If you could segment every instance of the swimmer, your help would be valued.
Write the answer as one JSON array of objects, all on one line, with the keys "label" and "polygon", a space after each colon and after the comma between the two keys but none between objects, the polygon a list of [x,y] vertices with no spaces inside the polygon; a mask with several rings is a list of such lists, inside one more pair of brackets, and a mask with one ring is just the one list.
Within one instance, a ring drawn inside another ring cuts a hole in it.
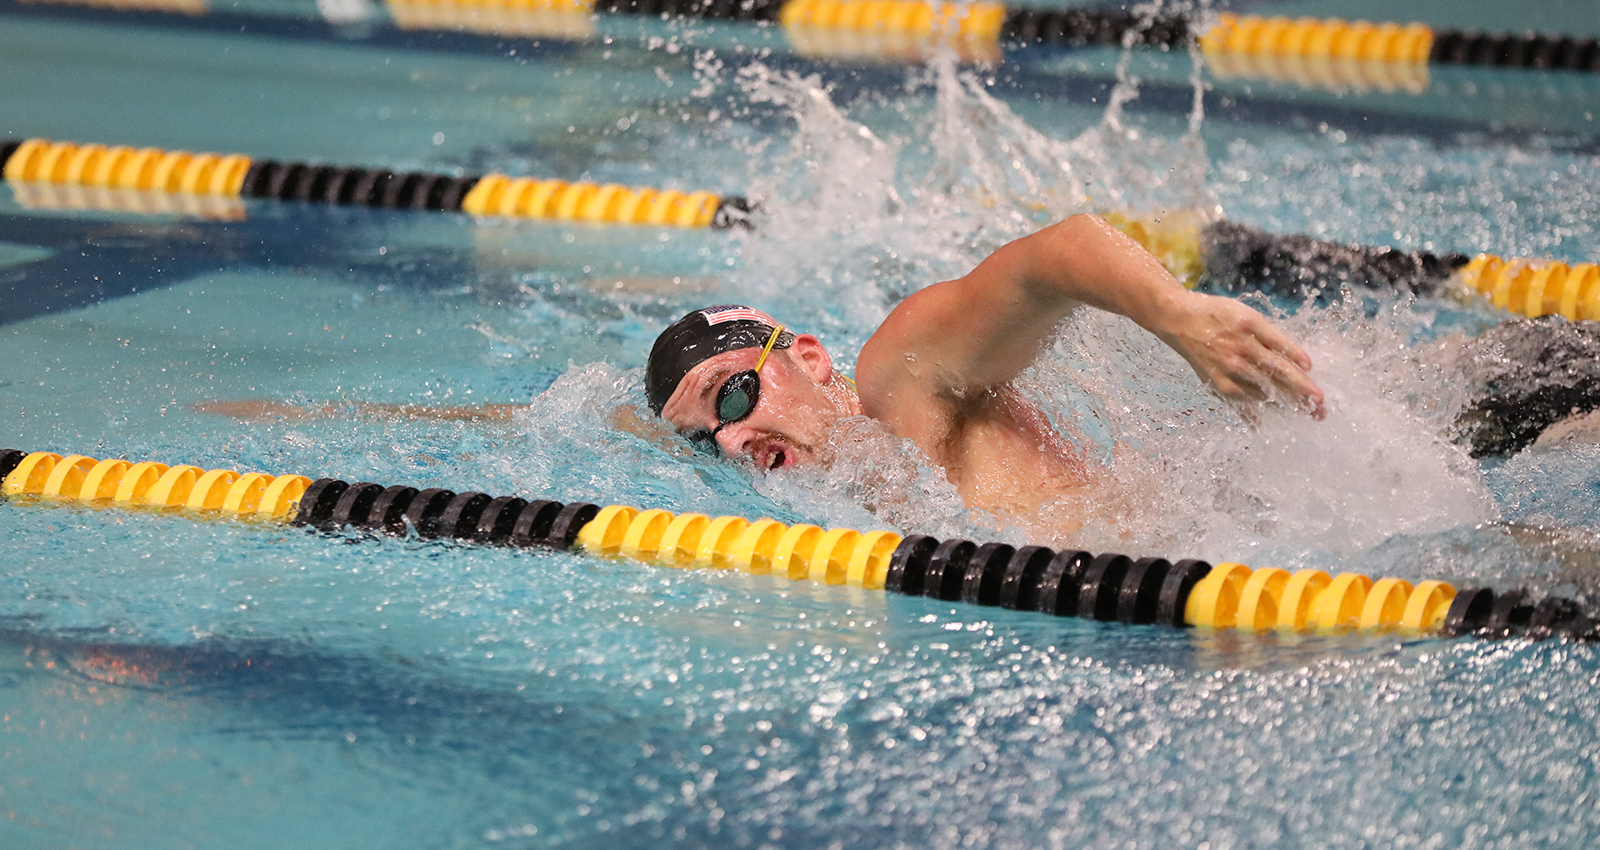
[{"label": "swimmer", "polygon": [[[1128,317],[1184,357],[1201,381],[1225,399],[1243,405],[1281,399],[1320,419],[1324,395],[1310,377],[1311,360],[1298,345],[1259,313],[1235,300],[1185,290],[1148,252],[1095,216],[1079,215],[1007,244],[962,278],[929,286],[898,304],[858,356],[855,382],[836,370],[821,342],[747,306],[714,307],[693,311],[663,331],[650,353],[645,379],[649,408],[676,432],[765,470],[827,463],[830,436],[841,419],[865,415],[916,446],[943,470],[968,505],[1028,526],[1046,504],[1086,494],[1096,469],[1012,384],[1040,356],[1060,321],[1082,304]],[[1477,340],[1440,352],[1475,390],[1449,435],[1476,456],[1517,452],[1535,442],[1600,440],[1600,424],[1570,417],[1600,408],[1600,324],[1548,318],[1505,323]],[[194,409],[248,420],[325,418],[352,415],[493,422],[508,420],[526,404],[441,407],[355,402],[302,406],[250,400],[202,403]],[[625,408],[614,417],[619,428],[649,436],[653,424]]]},{"label": "swimmer", "polygon": [[925,288],[900,303],[861,349],[854,382],[835,369],[831,357],[815,336],[791,331],[763,313],[739,305],[693,311],[661,333],[651,352],[645,377],[650,408],[680,433],[765,470],[827,463],[830,433],[843,417],[868,416],[914,444],[944,471],[967,505],[1013,521],[1034,515],[1041,506],[1090,484],[1088,461],[1011,384],[1042,355],[1059,322],[1082,304],[1128,317],[1182,356],[1206,385],[1236,404],[1282,398],[1321,418],[1324,394],[1310,378],[1311,360],[1299,346],[1258,312],[1232,299],[1188,291],[1149,253],[1096,216],[1078,215],[1003,246],[964,277]]}]

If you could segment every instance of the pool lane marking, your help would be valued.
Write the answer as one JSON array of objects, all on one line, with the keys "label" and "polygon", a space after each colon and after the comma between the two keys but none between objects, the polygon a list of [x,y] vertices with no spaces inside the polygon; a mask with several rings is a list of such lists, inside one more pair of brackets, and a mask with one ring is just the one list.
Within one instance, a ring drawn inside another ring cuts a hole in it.
[{"label": "pool lane marking", "polygon": [[1482,588],[1460,591],[1441,581],[1374,580],[1361,574],[1267,568],[1125,556],[961,540],[779,523],[769,518],[713,517],[620,505],[571,504],[446,490],[249,473],[41,452],[0,449],[0,496],[133,507],[170,508],[275,521],[327,531],[350,527],[498,545],[574,550],[668,567],[723,569],[982,605],[1115,622],[1250,631],[1343,632],[1594,638],[1595,622],[1570,601],[1552,596],[1531,604],[1522,590],[1499,595]]},{"label": "pool lane marking", "polygon": [[[1600,45],[1592,36],[1437,29],[1423,24],[1205,13],[1137,15],[1124,9],[1037,9],[982,2],[959,4],[922,0],[386,0],[389,18],[397,30],[461,31],[544,40],[588,41],[595,36],[595,21],[603,16],[681,17],[783,25],[795,53],[822,58],[854,57],[882,61],[925,61],[936,49],[953,49],[964,62],[1002,62],[1001,46],[1139,46],[1183,50],[1195,37],[1219,76],[1260,76],[1316,87],[1421,91],[1427,87],[1426,64],[1448,64],[1600,72]],[[210,13],[205,0],[34,0],[28,6],[90,6],[98,9],[202,17]],[[330,10],[324,12],[329,24],[342,27],[366,19]]]},{"label": "pool lane marking", "polygon": [[[61,142],[32,138],[0,144],[0,170],[23,205],[58,202],[141,212],[183,212],[236,220],[244,215],[238,201],[243,197],[390,208],[464,212],[471,215],[591,223],[703,228],[751,227],[751,205],[742,197],[711,194],[499,175],[457,176],[252,160],[247,156]],[[1600,320],[1600,266],[1480,254],[1457,270],[1453,279],[1459,290],[1480,292],[1496,306],[1531,318],[1556,312],[1572,320]],[[1107,212],[1106,219],[1152,253],[1184,284],[1193,289],[1205,272],[1205,242],[1215,227],[1190,216],[1170,215],[1163,221],[1145,221]],[[1418,269],[1437,265],[1444,269],[1463,262],[1414,251]],[[161,204],[150,199],[163,197],[185,199]],[[1392,261],[1394,252],[1383,250],[1383,259]]]},{"label": "pool lane marking", "polygon": [[543,25],[542,35],[557,36],[575,25],[565,22],[543,23],[519,19],[496,31],[484,16],[505,6],[545,17],[593,13],[702,18],[782,25],[797,53],[820,57],[862,57],[921,60],[930,55],[929,45],[951,46],[967,61],[998,62],[1000,45],[1131,46],[1182,49],[1197,35],[1203,53],[1212,64],[1235,70],[1251,65],[1226,61],[1231,57],[1287,57],[1332,63],[1324,68],[1293,62],[1286,73],[1275,73],[1281,64],[1257,65],[1257,76],[1273,76],[1312,85],[1344,84],[1416,91],[1426,87],[1426,72],[1406,71],[1432,63],[1600,72],[1600,46],[1594,37],[1527,33],[1513,34],[1431,28],[1424,24],[1240,15],[1137,14],[1123,9],[1038,9],[983,2],[960,4],[914,0],[524,0],[506,5],[499,0],[388,0],[396,20],[418,21],[424,7],[434,7],[433,20],[443,27],[514,34]]},{"label": "pool lane marking", "polygon": [[[511,177],[506,175],[458,176],[255,160],[241,154],[218,154],[31,139],[0,144],[0,172],[12,185],[83,187],[101,191],[105,195],[58,198],[51,193],[26,189],[17,193],[20,202],[60,200],[107,204],[119,209],[163,208],[133,200],[146,193],[232,199],[249,198],[434,211],[599,224],[632,224],[692,228],[749,226],[750,203],[742,197],[641,187]],[[222,209],[223,217],[235,217],[236,209]]]}]

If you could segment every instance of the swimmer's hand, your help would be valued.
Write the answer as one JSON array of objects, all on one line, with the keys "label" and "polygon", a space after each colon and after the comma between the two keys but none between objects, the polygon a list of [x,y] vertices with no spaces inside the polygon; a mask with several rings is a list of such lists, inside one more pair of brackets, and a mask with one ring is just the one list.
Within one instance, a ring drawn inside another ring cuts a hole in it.
[{"label": "swimmer's hand", "polygon": [[496,404],[462,407],[441,407],[363,402],[329,403],[310,405],[291,405],[264,399],[252,399],[239,401],[215,401],[198,403],[191,406],[193,411],[225,416],[246,422],[315,420],[354,415],[368,418],[397,420],[466,421],[508,421],[523,405]]},{"label": "swimmer's hand", "polygon": [[1202,381],[1232,402],[1251,402],[1286,396],[1304,405],[1314,418],[1321,419],[1325,414],[1323,393],[1307,374],[1313,365],[1310,358],[1299,345],[1255,310],[1235,300],[1185,290],[1171,289],[1163,291],[1160,305],[1144,325],[1190,364]]}]

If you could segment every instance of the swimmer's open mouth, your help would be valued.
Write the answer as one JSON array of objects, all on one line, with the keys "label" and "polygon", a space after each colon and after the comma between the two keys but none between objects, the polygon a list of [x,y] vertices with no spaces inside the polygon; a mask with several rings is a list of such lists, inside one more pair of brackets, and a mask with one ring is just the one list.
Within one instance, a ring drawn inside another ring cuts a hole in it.
[{"label": "swimmer's open mouth", "polygon": [[768,472],[782,468],[795,462],[796,458],[794,449],[786,445],[780,438],[768,437],[749,455],[758,469]]}]

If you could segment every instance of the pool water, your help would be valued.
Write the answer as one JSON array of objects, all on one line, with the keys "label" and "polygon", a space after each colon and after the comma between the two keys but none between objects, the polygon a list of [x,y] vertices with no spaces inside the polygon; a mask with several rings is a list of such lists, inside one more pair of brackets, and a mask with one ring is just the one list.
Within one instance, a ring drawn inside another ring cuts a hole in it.
[{"label": "pool water", "polygon": [[[1278,232],[1405,248],[1591,261],[1600,255],[1600,78],[1578,74],[1434,68],[1425,94],[1304,91],[1279,82],[1206,79],[1199,110],[1185,54],[1023,50],[995,68],[814,63],[787,53],[779,31],[701,22],[607,21],[589,45],[398,33],[379,24],[327,26],[305,4],[261,3],[191,19],[40,6],[0,5],[4,133],[398,169],[523,174],[747,194],[763,204],[754,232],[603,228],[251,202],[241,220],[29,208],[0,191],[0,400],[9,414],[1,446],[871,528],[1020,541],[1037,537],[961,507],[946,482],[888,439],[860,436],[847,469],[766,477],[618,430],[612,417],[640,399],[642,362],[658,329],[697,305],[744,300],[819,334],[845,365],[900,297],[964,272],[996,246],[1073,211],[1198,212]],[[0,514],[0,847],[1256,847],[1584,847],[1600,839],[1595,649],[1586,643],[1411,639],[1388,635],[1243,635],[1092,623],[751,576],[669,570],[583,556],[299,530],[185,514],[15,502]],[[1306,343],[1330,402],[1325,422],[1269,407],[1253,425],[1199,391],[1183,364],[1124,321],[1090,314],[1073,319],[1022,386],[1106,468],[1100,504],[1057,506],[1088,524],[1046,542],[1155,555],[1518,587],[1597,601],[1600,447],[1580,444],[1476,462],[1437,436],[1466,398],[1449,365],[1455,345],[1511,317],[1474,300],[1334,290],[1317,301],[1254,299]],[[508,424],[379,420],[358,417],[242,423],[192,409],[203,401],[258,398],[294,403],[529,404]],[[1528,12],[1550,31],[1598,34],[1581,3]],[[1505,27],[1495,9],[1419,10],[1439,25]],[[1356,4],[1252,5],[1264,13],[1382,16]]]}]

